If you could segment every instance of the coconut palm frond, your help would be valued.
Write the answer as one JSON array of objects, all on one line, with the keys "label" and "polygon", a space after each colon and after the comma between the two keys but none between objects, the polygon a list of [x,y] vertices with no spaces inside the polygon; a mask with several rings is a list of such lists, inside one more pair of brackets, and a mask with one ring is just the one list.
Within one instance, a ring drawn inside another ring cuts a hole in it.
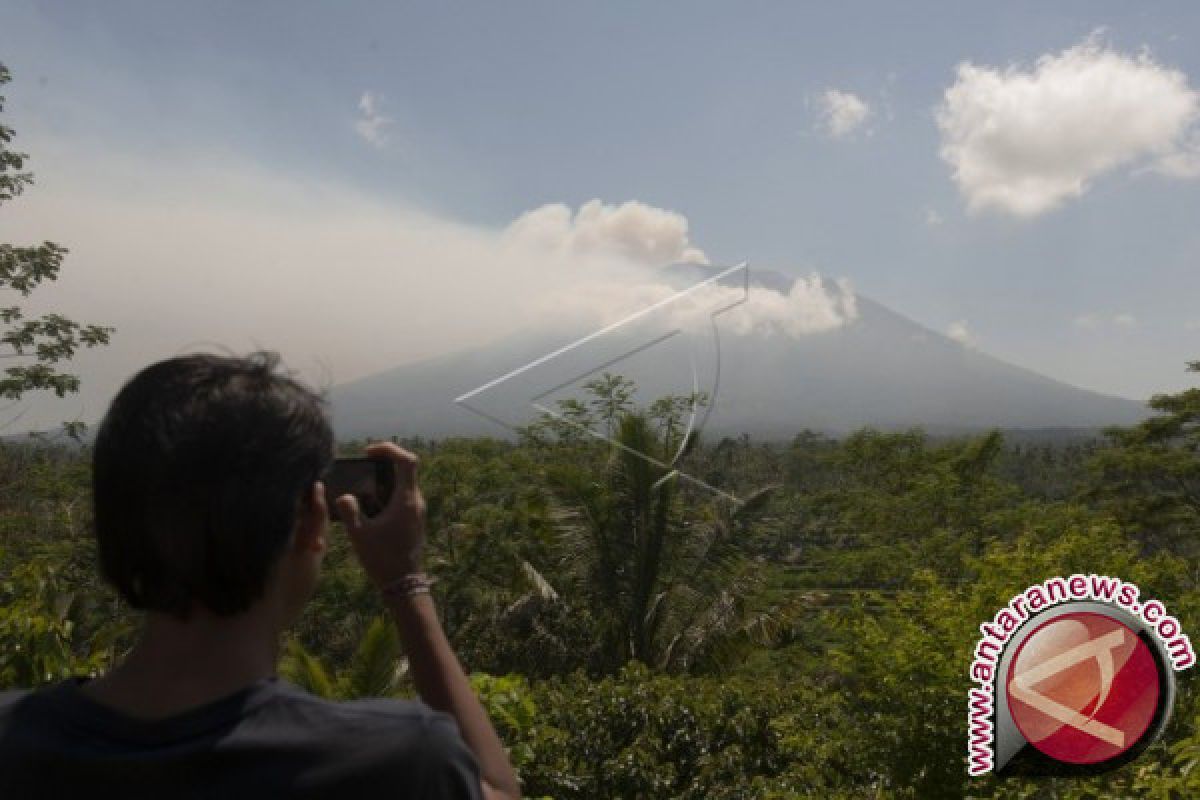
[{"label": "coconut palm frond", "polygon": [[510,627],[533,622],[545,603],[541,597],[533,592],[529,592],[522,595],[499,612],[496,618],[496,623],[502,626]]},{"label": "coconut palm frond", "polygon": [[657,665],[659,669],[666,669],[672,662],[675,650],[677,646],[683,637],[683,633],[677,633],[663,650],[658,661]]},{"label": "coconut palm frond", "polygon": [[581,508],[568,506],[556,502],[549,505],[549,515],[555,535],[555,546],[558,560],[566,573],[575,581],[585,580],[592,567],[596,554],[593,525],[585,520]]},{"label": "coconut palm frond", "polygon": [[724,640],[737,636],[748,620],[748,601],[762,585],[763,579],[760,571],[750,562],[746,562],[741,572],[713,595],[700,595],[711,599],[688,622],[682,631],[682,639],[675,649],[671,665],[686,669],[695,664],[703,654]]},{"label": "coconut palm frond", "polygon": [[282,677],[304,690],[323,698],[332,699],[336,697],[335,685],[320,659],[308,652],[297,638],[291,638],[287,644],[284,657],[281,662],[279,672]]},{"label": "coconut palm frond", "polygon": [[395,694],[403,674],[400,665],[400,645],[395,627],[383,616],[378,616],[370,623],[354,655],[347,671],[341,678],[341,693],[347,697],[391,696]]},{"label": "coconut palm frond", "polygon": [[672,654],[672,660],[666,663],[668,667],[684,670],[691,668],[696,661],[698,655],[716,638],[728,632],[729,623],[736,611],[737,599],[730,591],[721,591],[700,616],[681,632],[681,637]]},{"label": "coconut palm frond", "polygon": [[743,523],[763,511],[777,490],[781,488],[783,484],[773,484],[758,489],[749,494],[732,512],[732,518],[738,522]]},{"label": "coconut palm frond", "polygon": [[741,548],[741,542],[728,535],[728,531],[720,521],[713,521],[694,530],[688,543],[680,549],[674,573],[678,578],[707,596],[712,597],[746,569],[748,562]]},{"label": "coconut palm frond", "polygon": [[740,626],[727,634],[711,638],[701,652],[697,654],[699,659],[718,671],[724,671],[742,660],[747,653],[755,649],[776,646],[792,631],[799,620],[809,609],[809,604],[804,598],[790,598],[783,602],[764,609],[746,614]]},{"label": "coconut palm frond", "polygon": [[668,593],[665,591],[660,591],[654,598],[644,618],[644,623],[648,629],[652,628],[659,617],[659,611]]},{"label": "coconut palm frond", "polygon": [[555,589],[534,566],[524,559],[519,566],[523,575],[529,583],[534,591],[541,599],[549,601],[557,601],[559,598],[559,594]]},{"label": "coconut palm frond", "polygon": [[612,553],[599,538],[594,525],[583,523],[579,514],[561,513],[555,526],[555,561],[560,580],[559,590],[571,593],[575,605],[594,601],[604,605],[616,604],[620,598],[619,564],[614,563]]}]

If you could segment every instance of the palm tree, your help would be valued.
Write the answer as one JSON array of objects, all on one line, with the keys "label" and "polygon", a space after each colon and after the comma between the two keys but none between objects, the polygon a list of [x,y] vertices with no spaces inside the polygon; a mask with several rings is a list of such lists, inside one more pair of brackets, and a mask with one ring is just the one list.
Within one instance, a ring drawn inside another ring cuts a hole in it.
[{"label": "palm tree", "polygon": [[593,618],[604,669],[614,669],[629,659],[677,671],[706,664],[720,666],[741,651],[740,645],[773,638],[787,609],[755,607],[766,572],[763,564],[748,557],[740,545],[743,532],[766,501],[769,490],[760,491],[736,508],[716,499],[694,504],[695,497],[684,497],[670,465],[677,443],[671,440],[672,426],[656,426],[650,415],[636,411],[623,413],[615,422],[612,447],[599,481],[587,470],[567,465],[556,472],[556,507],[559,596],[572,605],[583,606]]},{"label": "palm tree", "polygon": [[348,665],[335,674],[316,656],[305,649],[295,636],[289,640],[279,671],[281,676],[309,692],[325,698],[342,700],[366,697],[392,697],[411,693],[406,691],[407,661],[401,657],[399,640],[395,627],[383,616],[376,616],[368,626]]}]

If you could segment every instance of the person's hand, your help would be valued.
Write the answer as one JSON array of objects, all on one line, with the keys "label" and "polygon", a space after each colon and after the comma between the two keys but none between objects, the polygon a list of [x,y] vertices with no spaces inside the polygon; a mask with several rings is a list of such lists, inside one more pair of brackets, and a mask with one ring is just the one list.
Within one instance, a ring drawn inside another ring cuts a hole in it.
[{"label": "person's hand", "polygon": [[369,458],[391,461],[395,472],[395,481],[392,494],[386,507],[374,517],[366,518],[362,515],[356,498],[349,493],[336,498],[335,505],[359,560],[368,576],[377,587],[382,588],[402,576],[422,571],[422,552],[425,539],[425,503],[416,481],[417,456],[389,441],[369,445],[365,450]]}]

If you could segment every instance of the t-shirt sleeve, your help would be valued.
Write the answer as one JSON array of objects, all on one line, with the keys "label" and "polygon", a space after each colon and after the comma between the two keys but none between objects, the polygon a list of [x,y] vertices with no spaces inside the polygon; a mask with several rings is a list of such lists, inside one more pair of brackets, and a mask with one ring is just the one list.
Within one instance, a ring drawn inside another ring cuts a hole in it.
[{"label": "t-shirt sleeve", "polygon": [[477,761],[465,743],[453,718],[443,713],[434,713],[427,718],[423,751],[424,755],[425,797],[431,800],[483,800],[480,773]]}]

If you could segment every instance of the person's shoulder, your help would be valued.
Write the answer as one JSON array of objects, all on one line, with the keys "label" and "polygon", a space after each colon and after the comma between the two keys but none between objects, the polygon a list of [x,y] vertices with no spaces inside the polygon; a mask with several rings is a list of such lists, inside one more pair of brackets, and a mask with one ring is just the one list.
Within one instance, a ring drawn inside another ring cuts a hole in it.
[{"label": "person's shoulder", "polygon": [[57,689],[57,686],[47,686],[39,689],[9,689],[0,691],[0,727],[19,716],[24,716],[29,708],[42,702],[53,692]]},{"label": "person's shoulder", "polygon": [[287,717],[289,726],[299,726],[313,733],[331,753],[352,753],[356,764],[374,763],[384,772],[394,773],[394,780],[411,781],[417,773],[428,796],[451,798],[480,798],[478,765],[452,715],[432,709],[422,701],[390,698],[367,698],[345,701],[324,699],[281,681],[275,692],[276,712]]},{"label": "person's shoulder", "polygon": [[354,740],[368,740],[393,749],[414,750],[428,750],[429,746],[442,747],[446,738],[461,740],[457,723],[447,714],[434,710],[420,700],[376,697],[337,701],[320,697],[281,680],[275,690],[272,703],[266,713],[285,719],[288,726],[300,725],[324,739],[340,739],[347,745]]},{"label": "person's shoulder", "polygon": [[48,727],[53,697],[58,691],[59,687],[54,684],[36,689],[12,689],[0,691],[0,755],[8,754],[12,749],[15,741],[43,736]]},{"label": "person's shoulder", "polygon": [[420,701],[394,698],[366,698],[344,701],[326,699],[291,684],[280,681],[274,696],[276,703],[306,717],[325,718],[332,722],[341,721],[360,727],[388,727],[407,726],[422,728],[427,727],[431,719],[439,714]]},{"label": "person's shoulder", "polygon": [[32,696],[33,690],[25,689],[9,689],[0,691],[0,724],[7,720],[23,702]]},{"label": "person's shoulder", "polygon": [[469,753],[457,722],[450,714],[432,709],[422,701],[386,698],[366,698],[337,704],[340,712],[360,723],[392,730],[402,727],[415,732],[420,738],[421,747],[427,759],[442,760],[460,758],[463,753]]}]

